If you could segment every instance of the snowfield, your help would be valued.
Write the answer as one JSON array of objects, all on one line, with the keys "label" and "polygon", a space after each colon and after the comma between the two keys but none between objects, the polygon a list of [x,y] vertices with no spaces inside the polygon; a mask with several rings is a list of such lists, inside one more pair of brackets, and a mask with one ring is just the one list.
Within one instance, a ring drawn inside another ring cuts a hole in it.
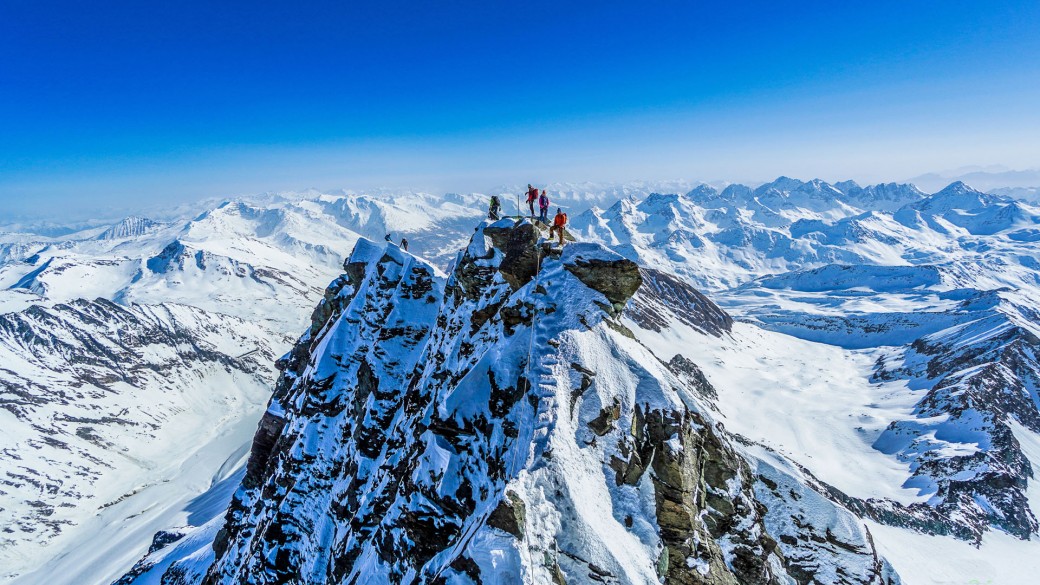
[{"label": "snowfield", "polygon": [[719,395],[717,403],[722,421],[729,430],[772,449],[813,471],[816,476],[853,496],[887,498],[907,504],[928,499],[916,490],[901,487],[910,477],[908,465],[871,447],[891,421],[912,418],[913,407],[920,398],[902,381],[871,384],[870,379],[876,355],[868,351],[849,351],[838,347],[796,339],[738,322],[730,335],[713,342],[677,323],[661,334],[632,327],[638,336],[660,357],[670,360],[669,352],[677,352],[698,364]]}]

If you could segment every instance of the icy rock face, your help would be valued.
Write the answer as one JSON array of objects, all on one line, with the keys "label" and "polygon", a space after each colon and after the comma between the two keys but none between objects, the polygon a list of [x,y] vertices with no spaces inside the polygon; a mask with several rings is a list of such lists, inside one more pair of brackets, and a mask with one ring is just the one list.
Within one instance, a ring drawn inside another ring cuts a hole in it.
[{"label": "icy rock face", "polygon": [[[642,583],[898,583],[874,550],[865,529],[846,511],[819,497],[807,515],[807,497],[778,487],[767,508],[757,491],[796,481],[785,471],[760,471],[765,464],[734,441],[705,414],[700,391],[686,386],[691,364],[662,362],[615,320],[645,277],[634,263],[597,245],[575,244],[561,249],[542,244],[540,229],[527,222],[481,224],[444,283],[432,267],[394,247],[360,241],[314,315],[313,325],[280,366],[284,371],[255,440],[246,475],[214,544],[216,558],[203,583]],[[197,582],[174,564],[162,582]],[[726,320],[710,319],[720,330]]]}]

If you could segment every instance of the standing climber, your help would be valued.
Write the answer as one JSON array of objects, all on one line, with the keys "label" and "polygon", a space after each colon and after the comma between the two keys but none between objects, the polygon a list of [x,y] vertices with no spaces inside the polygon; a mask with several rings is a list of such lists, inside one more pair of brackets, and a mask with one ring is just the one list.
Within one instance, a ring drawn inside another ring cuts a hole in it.
[{"label": "standing climber", "polygon": [[548,210],[550,203],[545,190],[542,190],[540,195],[538,199],[540,211],[540,216],[539,220],[544,224],[548,224]]},{"label": "standing climber", "polygon": [[538,189],[534,188],[531,184],[528,184],[527,199],[527,204],[529,205],[530,213],[530,217],[534,220],[535,214],[534,207],[535,203],[538,199],[539,195]]},{"label": "standing climber", "polygon": [[491,195],[489,210],[488,214],[488,218],[496,221],[500,219],[501,202],[497,195]]},{"label": "standing climber", "polygon": [[559,208],[558,208],[551,227],[549,235],[551,239],[554,231],[558,232],[559,243],[561,247],[564,245],[564,228],[567,222],[567,215]]},{"label": "standing climber", "polygon": [[408,251],[408,241],[406,238],[402,238],[400,246],[401,247],[403,251]]}]

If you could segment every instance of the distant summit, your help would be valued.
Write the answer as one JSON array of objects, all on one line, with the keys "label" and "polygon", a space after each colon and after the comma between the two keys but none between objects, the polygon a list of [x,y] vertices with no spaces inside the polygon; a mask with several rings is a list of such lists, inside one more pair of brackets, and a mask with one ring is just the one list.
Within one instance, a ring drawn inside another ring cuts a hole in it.
[{"label": "distant summit", "polygon": [[164,224],[145,218],[132,216],[124,219],[115,225],[106,230],[97,236],[97,240],[110,240],[130,238],[140,236],[153,230]]}]

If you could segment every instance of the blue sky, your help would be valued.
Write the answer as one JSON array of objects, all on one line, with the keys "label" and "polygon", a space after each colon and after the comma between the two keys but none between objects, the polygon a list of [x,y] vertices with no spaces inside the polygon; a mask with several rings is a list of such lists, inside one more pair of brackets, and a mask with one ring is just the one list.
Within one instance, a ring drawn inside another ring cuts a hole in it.
[{"label": "blue sky", "polygon": [[1040,167],[1040,1],[717,2],[258,2],[61,2],[9,0],[0,4],[0,206],[19,214],[44,206],[67,208],[187,199],[283,189],[400,186],[445,190],[479,190],[502,184],[567,180],[687,179],[753,181],[786,174],[803,178],[892,180],[967,164]]}]

